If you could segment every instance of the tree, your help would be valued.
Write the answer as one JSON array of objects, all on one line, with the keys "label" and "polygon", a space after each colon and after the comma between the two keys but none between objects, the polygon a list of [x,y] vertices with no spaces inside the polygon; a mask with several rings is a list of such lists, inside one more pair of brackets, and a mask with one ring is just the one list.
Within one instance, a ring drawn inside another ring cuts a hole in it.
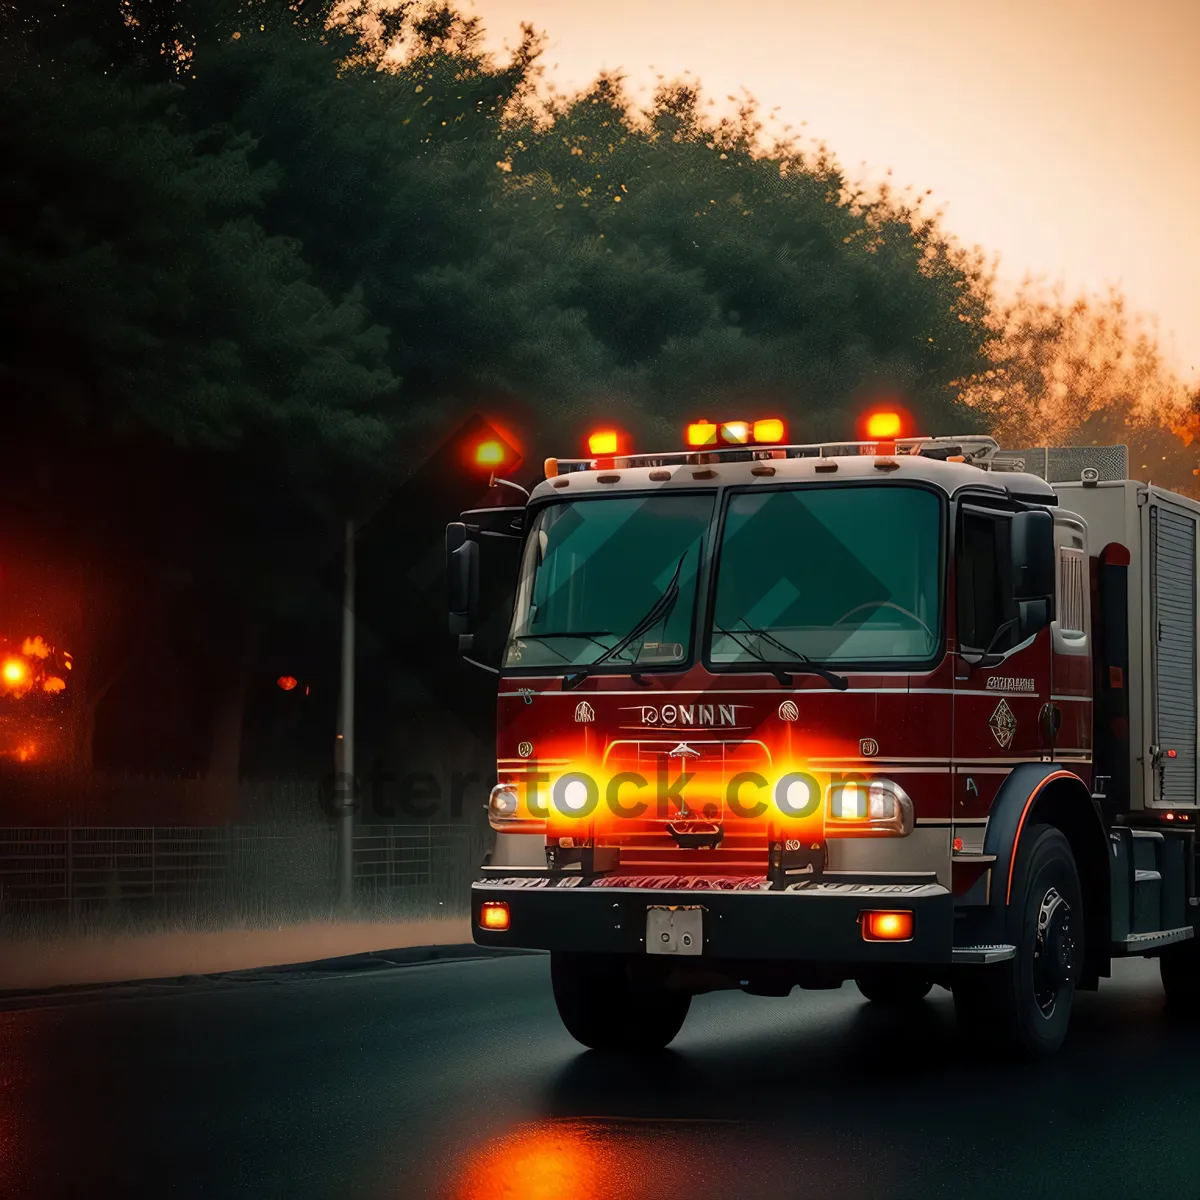
[{"label": "tree", "polygon": [[1008,446],[1128,444],[1131,473],[1190,495],[1200,491],[1194,471],[1196,454],[1186,451],[1200,429],[1193,412],[1199,407],[1164,361],[1156,340],[1144,321],[1129,312],[1122,296],[1116,290],[1098,298],[1066,297],[1061,288],[1046,293],[1028,280],[1018,296],[991,317],[996,333],[989,350],[993,365],[964,383],[964,400],[991,416],[993,432]]},{"label": "tree", "polygon": [[[6,44],[0,69],[0,145],[7,167],[0,185],[0,386],[8,402],[9,495],[21,497],[22,521],[40,527],[51,545],[74,548],[77,560],[120,565],[127,588],[157,593],[157,580],[187,578],[192,608],[220,610],[236,624],[264,614],[279,572],[311,562],[336,514],[361,501],[362,490],[382,478],[398,412],[390,400],[399,386],[386,361],[387,337],[352,293],[336,302],[315,284],[294,240],[265,232],[258,218],[272,175],[251,163],[253,140],[225,129],[189,127],[179,111],[186,98],[179,83],[149,84],[130,73],[108,73],[97,47],[81,42],[44,57],[26,44]],[[80,659],[111,657],[102,646],[76,647]],[[105,629],[137,645],[136,630]]]}]

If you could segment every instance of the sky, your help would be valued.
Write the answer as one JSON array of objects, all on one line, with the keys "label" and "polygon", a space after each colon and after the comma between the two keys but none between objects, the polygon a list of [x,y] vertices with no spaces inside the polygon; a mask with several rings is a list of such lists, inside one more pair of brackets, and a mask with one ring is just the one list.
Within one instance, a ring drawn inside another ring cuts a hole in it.
[{"label": "sky", "polygon": [[689,73],[726,109],[726,96],[748,90],[782,124],[826,143],[851,176],[881,179],[890,167],[893,183],[931,189],[947,230],[963,242],[1000,254],[1000,280],[1015,284],[1028,273],[1076,292],[1095,293],[1117,284],[1135,310],[1154,322],[1168,364],[1189,380],[1200,380],[1200,0],[859,0],[853,5],[827,0],[468,0],[463,5],[483,19],[492,48],[515,43],[523,20],[547,34],[546,77],[567,90],[586,85],[603,69],[624,71],[633,90]]}]

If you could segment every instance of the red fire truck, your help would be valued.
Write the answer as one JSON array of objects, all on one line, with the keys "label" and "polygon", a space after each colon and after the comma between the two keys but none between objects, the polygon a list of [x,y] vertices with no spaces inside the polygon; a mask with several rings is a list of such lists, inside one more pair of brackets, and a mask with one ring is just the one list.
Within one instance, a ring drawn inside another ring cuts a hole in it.
[{"label": "red fire truck", "polygon": [[[1197,526],[1200,504],[1125,477],[1124,447],[1005,452],[989,437],[916,437],[834,445],[788,445],[781,421],[695,422],[677,453],[620,453],[614,434],[593,439],[588,458],[551,461],[524,504],[472,510],[446,530],[451,623],[463,655],[498,672],[497,782],[488,804],[496,845],[472,890],[476,942],[550,950],[553,993],[568,1032],[590,1048],[659,1049],[678,1034],[693,995],[726,987],[771,996],[854,981],[869,1002],[916,1004],[935,984],[952,990],[958,1019],[981,1038],[1033,1056],[1053,1053],[1065,1038],[1075,989],[1096,989],[1117,956],[1158,956],[1168,1003],[1195,1010],[1200,996],[1194,827],[1197,817]],[[515,594],[488,623],[483,596],[515,579]]]}]

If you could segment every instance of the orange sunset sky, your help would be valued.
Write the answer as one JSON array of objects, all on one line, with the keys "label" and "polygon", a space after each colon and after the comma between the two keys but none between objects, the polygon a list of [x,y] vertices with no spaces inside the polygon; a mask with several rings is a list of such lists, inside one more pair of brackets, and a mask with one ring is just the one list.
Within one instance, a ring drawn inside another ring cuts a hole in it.
[{"label": "orange sunset sky", "polygon": [[948,229],[961,240],[1000,253],[1000,279],[1017,283],[1027,272],[1087,293],[1119,284],[1135,309],[1155,319],[1167,362],[1189,380],[1200,380],[1200,0],[859,0],[852,4],[821,0],[469,0],[464,6],[482,18],[494,49],[515,41],[522,20],[547,33],[546,76],[564,90],[587,84],[602,69],[622,69],[635,91],[690,71],[721,107],[745,86],[760,102],[765,116],[777,105],[776,122],[825,141],[851,175],[877,179],[892,167],[894,182],[932,189]]}]

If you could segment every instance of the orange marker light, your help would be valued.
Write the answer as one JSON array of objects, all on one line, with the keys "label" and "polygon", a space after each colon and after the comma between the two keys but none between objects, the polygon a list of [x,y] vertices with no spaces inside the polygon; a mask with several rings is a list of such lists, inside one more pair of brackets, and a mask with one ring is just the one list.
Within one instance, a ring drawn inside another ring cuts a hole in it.
[{"label": "orange marker light", "polygon": [[479,922],[481,928],[494,931],[504,931],[508,929],[510,924],[510,916],[509,907],[506,902],[486,901],[481,906]]},{"label": "orange marker light", "polygon": [[722,424],[720,428],[720,437],[723,442],[737,445],[746,444],[750,438],[751,428],[748,422],[742,421],[730,421]]},{"label": "orange marker light", "polygon": [[502,465],[505,460],[505,449],[499,441],[489,440],[479,444],[475,450],[475,461],[477,465],[483,466],[494,467]]},{"label": "orange marker light", "polygon": [[911,940],[913,935],[913,915],[911,911],[867,911],[862,916],[862,933],[865,941],[904,941]]},{"label": "orange marker light", "polygon": [[900,436],[902,427],[901,415],[893,411],[881,411],[870,414],[867,419],[866,425],[867,437],[885,439]]},{"label": "orange marker light", "polygon": [[686,445],[694,447],[713,445],[717,442],[718,426],[711,422],[701,420],[687,425],[685,433]]},{"label": "orange marker light", "polygon": [[588,437],[588,445],[589,453],[596,455],[615,455],[618,451],[619,434],[615,431],[607,430],[595,432]]},{"label": "orange marker light", "polygon": [[786,439],[786,435],[784,423],[781,419],[775,418],[755,420],[753,427],[753,440],[757,443],[781,443]]}]

